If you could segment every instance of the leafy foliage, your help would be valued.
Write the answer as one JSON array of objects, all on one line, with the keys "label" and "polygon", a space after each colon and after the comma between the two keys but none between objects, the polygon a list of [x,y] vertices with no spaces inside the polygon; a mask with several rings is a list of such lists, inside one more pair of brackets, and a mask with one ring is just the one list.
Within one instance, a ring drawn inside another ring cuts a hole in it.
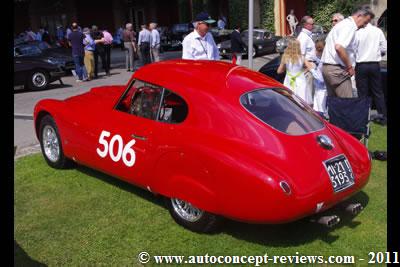
[{"label": "leafy foliage", "polygon": [[260,6],[261,24],[262,28],[267,29],[273,32],[275,31],[275,27],[274,22],[275,19],[274,14],[274,1],[272,0],[261,0],[260,2]]},{"label": "leafy foliage", "polygon": [[240,25],[243,29],[248,27],[248,1],[238,0],[230,0],[229,3],[229,17],[228,19],[230,23],[230,28],[232,28],[236,25]]}]

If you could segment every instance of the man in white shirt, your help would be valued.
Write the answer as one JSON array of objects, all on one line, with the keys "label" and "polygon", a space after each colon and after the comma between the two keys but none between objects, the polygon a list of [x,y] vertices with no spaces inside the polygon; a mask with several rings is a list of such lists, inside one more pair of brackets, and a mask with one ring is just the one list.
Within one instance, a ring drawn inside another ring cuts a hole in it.
[{"label": "man in white shirt", "polygon": [[[308,16],[304,16],[301,20],[302,29],[297,38],[300,43],[300,47],[302,56],[304,57],[306,61],[316,63],[316,59],[315,44],[312,38],[312,31],[314,23],[312,17]],[[312,73],[306,70],[305,75],[307,84],[306,89],[313,98],[314,96],[314,79]]]},{"label": "man in white shirt", "polygon": [[160,41],[160,36],[158,30],[156,29],[157,25],[157,23],[153,23],[155,22],[151,23],[150,22],[149,26],[151,33],[151,48],[150,53],[151,51],[152,62],[158,62],[160,59],[159,60]]},{"label": "man in white shirt", "polygon": [[195,28],[193,32],[187,35],[184,39],[182,43],[183,48],[182,59],[203,60],[219,60],[220,58],[219,51],[216,45],[211,33],[208,32],[210,25],[215,22],[206,12],[202,12],[197,15],[195,19],[194,24]]},{"label": "man in white shirt", "polygon": [[355,55],[356,59],[355,76],[358,93],[359,97],[369,96],[372,95],[376,107],[379,114],[384,118],[386,118],[386,108],[381,79],[380,66],[381,57],[386,54],[387,48],[387,41],[381,29],[369,23],[366,27],[357,31],[356,36],[356,40]]},{"label": "man in white shirt", "polygon": [[151,63],[150,52],[151,34],[149,30],[147,29],[146,25],[141,25],[141,29],[142,29],[139,33],[138,44],[139,48],[142,58],[143,65],[145,65]]},{"label": "man in white shirt", "polygon": [[374,14],[371,10],[369,6],[363,5],[355,10],[352,15],[335,25],[329,33],[326,39],[326,45],[321,60],[323,63],[322,71],[328,92],[328,96],[334,96],[346,98],[350,98],[353,97],[353,92],[351,78],[355,73],[353,66],[355,61],[354,57],[355,35],[357,30],[366,26],[370,20],[374,18]]}]

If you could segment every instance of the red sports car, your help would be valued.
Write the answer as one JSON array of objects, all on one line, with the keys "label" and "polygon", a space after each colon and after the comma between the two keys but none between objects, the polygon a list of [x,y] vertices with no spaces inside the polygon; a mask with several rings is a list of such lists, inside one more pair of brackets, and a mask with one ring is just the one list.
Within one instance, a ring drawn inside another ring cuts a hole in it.
[{"label": "red sports car", "polygon": [[[63,100],[42,100],[35,105],[34,118],[36,132],[45,159],[49,165],[55,168],[63,168],[74,161],[114,176],[165,197],[167,205],[173,218],[180,224],[194,231],[205,232],[214,230],[224,217],[240,221],[256,223],[284,223],[319,213],[345,200],[360,190],[368,181],[371,169],[371,160],[367,149],[354,137],[325,121],[300,99],[278,82],[262,74],[243,67],[216,61],[171,60],[147,65],[136,71],[127,85],[106,86],[94,88],[89,92]],[[325,224],[332,225],[339,221],[338,217],[320,218]],[[357,204],[352,206],[353,213],[360,211],[361,206]]]}]

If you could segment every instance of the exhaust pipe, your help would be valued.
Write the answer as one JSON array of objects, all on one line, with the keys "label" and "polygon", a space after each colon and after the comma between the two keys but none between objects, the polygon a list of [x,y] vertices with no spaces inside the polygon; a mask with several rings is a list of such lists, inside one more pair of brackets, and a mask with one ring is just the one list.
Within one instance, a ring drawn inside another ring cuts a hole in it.
[{"label": "exhaust pipe", "polygon": [[334,215],[330,216],[323,216],[316,220],[312,220],[313,222],[317,222],[318,223],[326,226],[330,228],[336,225],[340,222],[340,218],[338,216]]},{"label": "exhaust pipe", "polygon": [[350,204],[345,207],[345,211],[349,213],[354,216],[355,215],[356,215],[362,211],[363,210],[363,206],[359,203],[354,203]]}]

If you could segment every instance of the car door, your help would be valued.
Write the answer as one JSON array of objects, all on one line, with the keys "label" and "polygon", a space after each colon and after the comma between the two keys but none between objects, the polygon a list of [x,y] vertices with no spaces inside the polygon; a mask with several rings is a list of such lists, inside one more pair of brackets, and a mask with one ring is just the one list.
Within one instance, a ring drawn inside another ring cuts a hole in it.
[{"label": "car door", "polygon": [[133,85],[127,91],[115,108],[110,112],[104,113],[103,122],[93,130],[95,139],[93,140],[95,149],[92,150],[92,157],[96,159],[93,163],[96,168],[119,178],[146,188],[150,172],[154,163],[152,159],[155,141],[153,134],[157,127],[156,120],[162,94],[162,88],[148,84],[136,80]]},{"label": "car door", "polygon": [[29,61],[27,62],[26,58],[19,55],[18,50],[19,49],[14,49],[14,86],[19,85],[24,85],[30,70],[32,69],[31,65]]}]

